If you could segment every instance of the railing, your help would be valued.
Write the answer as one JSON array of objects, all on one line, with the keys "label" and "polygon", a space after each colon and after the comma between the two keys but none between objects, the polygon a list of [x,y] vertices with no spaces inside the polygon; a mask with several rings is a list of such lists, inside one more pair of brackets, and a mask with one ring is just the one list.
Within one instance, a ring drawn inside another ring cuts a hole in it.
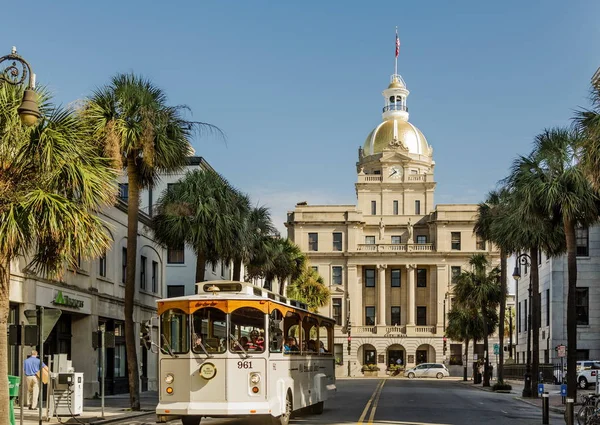
[{"label": "railing", "polygon": [[415,333],[436,333],[436,326],[416,326],[415,329]]},{"label": "railing", "polygon": [[364,252],[434,252],[434,247],[432,243],[428,243],[426,244],[357,244],[357,251]]},{"label": "railing", "polygon": [[374,326],[354,326],[353,328],[352,326],[352,331],[356,333],[376,333],[376,327]]},{"label": "railing", "polygon": [[426,180],[426,175],[418,175],[420,174],[410,175],[410,174],[406,176],[406,181],[413,182],[425,182]]},{"label": "railing", "polygon": [[[556,383],[556,381],[561,382],[566,375],[564,376],[560,369],[560,365],[546,364],[539,364],[539,370],[542,374],[543,380],[546,383]],[[504,379],[523,380],[526,370],[526,364],[504,364]],[[505,359],[507,358],[507,354],[505,354]]]},{"label": "railing", "polygon": [[363,177],[365,182],[381,182],[382,180],[382,176],[380,175],[366,175],[364,176]]},{"label": "railing", "polygon": [[388,334],[406,334],[406,326],[387,326],[386,329],[385,333]]},{"label": "railing", "polygon": [[408,112],[408,108],[407,106],[403,104],[395,103],[396,104],[391,104],[383,108],[383,112],[392,111],[403,111]]}]

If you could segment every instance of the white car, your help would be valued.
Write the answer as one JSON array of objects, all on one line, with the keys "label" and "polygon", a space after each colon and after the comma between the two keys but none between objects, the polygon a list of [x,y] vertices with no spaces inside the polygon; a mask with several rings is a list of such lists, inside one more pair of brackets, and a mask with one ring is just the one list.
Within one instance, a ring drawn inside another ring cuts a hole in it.
[{"label": "white car", "polygon": [[589,361],[581,362],[577,362],[578,367],[577,378],[577,382],[580,389],[586,389],[590,385],[595,385],[597,373],[600,372],[600,362],[594,361]]},{"label": "white car", "polygon": [[404,372],[404,376],[409,378],[422,377],[427,377],[441,379],[449,376],[449,372],[445,365],[440,363],[423,363],[412,368],[408,369]]}]

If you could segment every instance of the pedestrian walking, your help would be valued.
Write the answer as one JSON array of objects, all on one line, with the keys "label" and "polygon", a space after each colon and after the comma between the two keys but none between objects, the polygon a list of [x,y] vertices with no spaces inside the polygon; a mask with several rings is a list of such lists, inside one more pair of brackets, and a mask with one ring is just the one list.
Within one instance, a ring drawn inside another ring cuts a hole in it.
[{"label": "pedestrian walking", "polygon": [[24,371],[26,378],[26,382],[28,394],[27,399],[27,404],[30,410],[37,409],[38,404],[39,392],[41,377],[41,369],[47,367],[38,358],[38,354],[36,350],[32,350],[31,354],[24,362]]}]

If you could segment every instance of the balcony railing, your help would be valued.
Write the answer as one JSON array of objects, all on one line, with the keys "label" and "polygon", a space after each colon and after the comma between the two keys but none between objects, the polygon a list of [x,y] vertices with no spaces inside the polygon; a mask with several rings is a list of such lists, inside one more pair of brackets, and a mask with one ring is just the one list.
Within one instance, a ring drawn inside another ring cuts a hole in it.
[{"label": "balcony railing", "polygon": [[362,252],[433,252],[434,248],[432,243],[426,243],[424,244],[357,244],[357,251]]},{"label": "balcony railing", "polygon": [[408,112],[408,108],[406,105],[397,103],[396,103],[385,106],[383,109],[383,112],[392,111],[403,111]]},{"label": "balcony railing", "polygon": [[436,326],[416,326],[415,329],[415,333],[429,333],[433,334],[436,333]]}]

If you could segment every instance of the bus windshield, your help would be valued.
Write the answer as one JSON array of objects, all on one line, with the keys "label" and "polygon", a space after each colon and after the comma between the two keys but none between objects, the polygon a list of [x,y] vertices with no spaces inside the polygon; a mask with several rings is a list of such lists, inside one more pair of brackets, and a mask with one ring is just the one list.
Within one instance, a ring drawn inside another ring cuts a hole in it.
[{"label": "bus windshield", "polygon": [[196,311],[192,315],[192,351],[195,353],[223,353],[226,351],[227,329],[227,314],[216,308],[208,307],[210,308],[202,308]]},{"label": "bus windshield", "polygon": [[160,345],[163,353],[172,355],[177,354],[183,354],[189,352],[189,326],[188,315],[184,312],[178,309],[170,309],[161,314],[161,338]]},{"label": "bus windshield", "polygon": [[231,337],[230,350],[234,352],[264,352],[265,348],[265,314],[256,308],[250,307],[241,307],[231,313],[230,331]]}]

